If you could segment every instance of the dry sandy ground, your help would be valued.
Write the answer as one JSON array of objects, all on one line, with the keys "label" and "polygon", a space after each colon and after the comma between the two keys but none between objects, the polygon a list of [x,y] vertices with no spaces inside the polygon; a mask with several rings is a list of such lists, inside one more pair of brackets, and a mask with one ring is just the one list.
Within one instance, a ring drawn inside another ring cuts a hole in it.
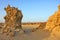
[{"label": "dry sandy ground", "polygon": [[[36,31],[32,32],[31,30],[34,28],[38,27],[40,25],[22,25],[24,30],[25,30],[25,34],[23,31],[21,31],[17,33],[16,34],[14,37],[11,37],[4,34],[0,34],[0,40],[52,40],[52,38],[48,39],[50,37],[50,33],[52,33],[46,30],[38,29]],[[53,40],[55,40],[54,38]]]}]

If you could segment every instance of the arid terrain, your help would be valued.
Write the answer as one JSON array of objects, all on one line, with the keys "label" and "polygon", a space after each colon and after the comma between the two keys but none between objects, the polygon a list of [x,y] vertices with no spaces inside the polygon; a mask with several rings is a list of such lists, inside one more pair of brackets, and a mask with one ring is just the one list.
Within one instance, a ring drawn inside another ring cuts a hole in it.
[{"label": "arid terrain", "polygon": [[[60,6],[59,4],[58,9],[55,13],[54,11],[54,14],[50,16],[46,22],[32,22],[22,23],[22,20],[23,16],[21,12],[22,11],[14,7],[10,7],[10,5],[8,5],[5,9],[5,10],[7,13],[7,15],[3,18],[5,19],[5,23],[0,23],[0,40],[60,40]],[[14,14],[13,15],[13,13],[14,13]]]},{"label": "arid terrain", "polygon": [[[42,24],[46,24],[46,22],[42,23],[42,22],[37,23],[39,22],[35,23],[22,23],[22,27],[24,31],[25,29],[25,32],[22,31],[22,30],[17,34],[16,32],[16,36],[12,37],[8,36],[4,34],[4,35],[0,33],[0,40],[42,40],[48,37],[49,36],[49,32],[44,30],[43,30],[45,26],[46,25],[42,25]],[[3,23],[0,23],[1,25],[1,29],[3,27]]]},{"label": "arid terrain", "polygon": [[[1,34],[0,32],[0,40],[60,40],[59,36],[60,37],[58,34],[56,35],[57,34],[53,35],[55,34],[51,35],[52,32],[47,30],[43,30],[45,29],[46,22],[37,22],[35,23],[22,23],[22,27],[24,31],[25,29],[25,32],[22,31],[22,29],[19,33],[15,33],[17,34],[13,37],[8,36],[4,34]],[[1,27],[0,28],[0,31],[3,26],[3,23],[0,23]]]}]

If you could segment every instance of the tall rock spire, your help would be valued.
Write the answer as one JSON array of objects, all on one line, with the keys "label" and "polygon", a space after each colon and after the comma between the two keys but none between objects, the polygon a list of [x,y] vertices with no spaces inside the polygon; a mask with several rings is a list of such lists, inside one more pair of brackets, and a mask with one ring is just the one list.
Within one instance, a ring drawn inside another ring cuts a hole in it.
[{"label": "tall rock spire", "polygon": [[[21,26],[21,21],[23,17],[21,10],[18,9],[14,7],[11,7],[9,4],[5,9],[5,10],[7,14],[6,15],[4,18],[5,19],[5,24],[4,24],[3,33],[11,34],[11,35],[14,34],[15,31],[17,31],[17,30],[19,31],[20,29],[22,29],[22,26]],[[11,34],[11,33],[13,33]]]}]

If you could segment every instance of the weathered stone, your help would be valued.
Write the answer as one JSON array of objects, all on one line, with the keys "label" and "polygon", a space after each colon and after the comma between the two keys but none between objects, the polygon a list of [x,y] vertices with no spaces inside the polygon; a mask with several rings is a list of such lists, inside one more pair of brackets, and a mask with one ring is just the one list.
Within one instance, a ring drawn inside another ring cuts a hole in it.
[{"label": "weathered stone", "polygon": [[21,10],[18,10],[18,8],[12,7],[11,8],[9,4],[5,9],[6,13],[7,13],[5,17],[4,16],[5,21],[4,28],[3,27],[3,32],[5,32],[9,34],[11,33],[9,32],[13,32],[17,29],[22,29],[21,23],[23,15],[22,14]]},{"label": "weathered stone", "polygon": [[45,30],[46,29],[48,30],[51,31],[56,27],[60,26],[60,4],[58,7],[58,11],[56,12],[51,16],[49,18],[47,22]]}]

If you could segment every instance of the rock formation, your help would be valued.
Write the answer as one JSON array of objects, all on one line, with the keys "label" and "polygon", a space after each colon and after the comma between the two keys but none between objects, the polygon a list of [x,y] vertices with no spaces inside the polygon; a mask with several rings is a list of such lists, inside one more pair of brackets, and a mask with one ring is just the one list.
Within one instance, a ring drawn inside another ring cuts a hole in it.
[{"label": "rock formation", "polygon": [[46,27],[45,29],[51,32],[49,37],[43,40],[60,40],[60,4],[58,7],[58,11],[57,11],[51,16],[49,18],[47,22]]},{"label": "rock formation", "polygon": [[47,22],[45,30],[46,29],[50,31],[52,31],[54,28],[59,26],[60,28],[60,4],[58,7],[58,11],[57,11],[51,16],[49,18]]},{"label": "rock formation", "polygon": [[23,15],[22,14],[21,10],[18,10],[18,8],[12,7],[9,5],[5,8],[6,13],[7,13],[5,17],[4,16],[5,22],[3,30],[3,33],[7,33],[8,34],[13,33],[13,35],[15,31],[20,31],[18,30],[22,29],[21,23]]}]

